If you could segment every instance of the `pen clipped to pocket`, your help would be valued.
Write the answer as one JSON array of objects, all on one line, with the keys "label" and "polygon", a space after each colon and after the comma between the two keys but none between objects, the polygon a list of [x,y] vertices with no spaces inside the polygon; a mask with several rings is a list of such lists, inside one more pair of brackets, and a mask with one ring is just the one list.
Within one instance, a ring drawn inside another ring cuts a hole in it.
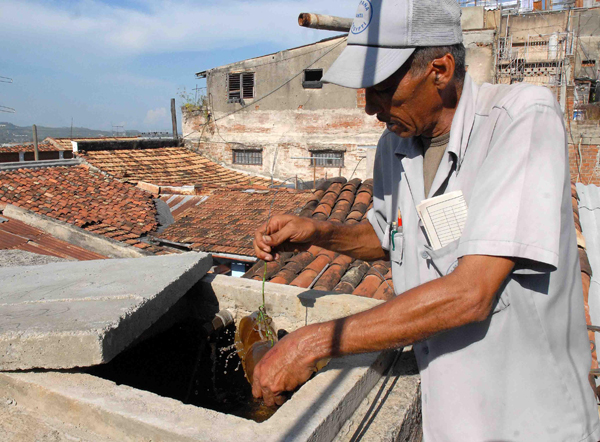
[{"label": "pen clipped to pocket", "polygon": [[391,234],[390,232],[391,238],[392,250],[395,250],[396,248],[395,242],[396,234],[400,233],[401,235],[403,232],[403,226],[402,221],[401,212],[398,208],[397,213],[397,220],[393,222],[392,221],[391,230]]}]

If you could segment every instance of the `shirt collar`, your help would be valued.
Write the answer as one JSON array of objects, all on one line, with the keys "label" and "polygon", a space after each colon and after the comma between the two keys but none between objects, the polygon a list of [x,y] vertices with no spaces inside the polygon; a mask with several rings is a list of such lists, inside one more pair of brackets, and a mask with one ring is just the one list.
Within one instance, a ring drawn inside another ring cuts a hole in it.
[{"label": "shirt collar", "polygon": [[[476,101],[478,96],[479,88],[472,80],[468,73],[466,73],[461,96],[451,125],[450,138],[447,152],[453,153],[458,160],[458,169],[465,155],[470,134],[474,123],[475,115]],[[421,148],[416,137],[412,137],[397,144],[394,151],[396,155],[413,157]]]}]

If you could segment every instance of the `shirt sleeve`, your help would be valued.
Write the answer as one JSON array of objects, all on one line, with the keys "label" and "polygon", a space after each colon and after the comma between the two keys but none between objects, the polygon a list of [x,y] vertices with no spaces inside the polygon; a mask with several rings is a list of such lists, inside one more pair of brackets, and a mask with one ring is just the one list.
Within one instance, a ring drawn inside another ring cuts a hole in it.
[{"label": "shirt sleeve", "polygon": [[458,246],[458,256],[473,255],[491,255],[517,258],[520,269],[544,272],[555,270],[558,264],[561,221],[561,207],[563,196],[567,154],[566,135],[562,118],[554,106],[536,103],[512,115],[503,109],[496,126],[498,132],[494,135],[488,154],[479,171],[468,204],[468,217]]}]

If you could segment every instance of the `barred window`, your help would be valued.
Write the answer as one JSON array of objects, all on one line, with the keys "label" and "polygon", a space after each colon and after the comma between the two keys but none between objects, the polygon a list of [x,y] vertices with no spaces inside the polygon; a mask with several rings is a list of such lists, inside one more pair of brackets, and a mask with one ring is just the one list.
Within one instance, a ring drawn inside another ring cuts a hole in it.
[{"label": "barred window", "polygon": [[258,150],[233,150],[233,164],[254,165],[262,165],[262,151]]},{"label": "barred window", "polygon": [[311,166],[324,167],[344,167],[344,153],[336,151],[321,151],[317,152],[312,152],[311,156],[313,157],[310,164]]},{"label": "barred window", "polygon": [[238,102],[242,99],[252,99],[255,95],[255,72],[248,72],[244,73],[228,73],[228,102]]}]

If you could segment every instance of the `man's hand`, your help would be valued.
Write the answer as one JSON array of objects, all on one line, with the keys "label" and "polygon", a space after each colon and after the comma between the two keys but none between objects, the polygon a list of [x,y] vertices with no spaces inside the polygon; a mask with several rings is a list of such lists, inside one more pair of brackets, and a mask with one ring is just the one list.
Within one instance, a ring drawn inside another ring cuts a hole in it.
[{"label": "man's hand", "polygon": [[257,257],[265,261],[271,261],[278,258],[278,253],[285,251],[300,251],[307,250],[312,244],[332,251],[367,261],[372,261],[380,259],[389,259],[387,252],[382,249],[377,235],[368,221],[350,225],[317,220],[293,215],[278,215],[272,217],[269,222],[264,224],[255,231],[254,247]]},{"label": "man's hand", "polygon": [[267,406],[282,405],[286,399],[283,393],[287,391],[293,391],[299,386],[305,383],[316,370],[316,363],[307,350],[305,332],[308,327],[306,327],[283,337],[263,358],[256,366],[253,373],[253,380],[252,393],[257,398],[262,398]]},{"label": "man's hand", "polygon": [[278,252],[287,251],[297,251],[306,250],[319,239],[318,222],[309,218],[300,217],[293,215],[276,215],[271,218],[268,223],[263,224],[255,233],[254,246],[255,251],[258,258],[267,261],[271,261],[278,258]]}]

